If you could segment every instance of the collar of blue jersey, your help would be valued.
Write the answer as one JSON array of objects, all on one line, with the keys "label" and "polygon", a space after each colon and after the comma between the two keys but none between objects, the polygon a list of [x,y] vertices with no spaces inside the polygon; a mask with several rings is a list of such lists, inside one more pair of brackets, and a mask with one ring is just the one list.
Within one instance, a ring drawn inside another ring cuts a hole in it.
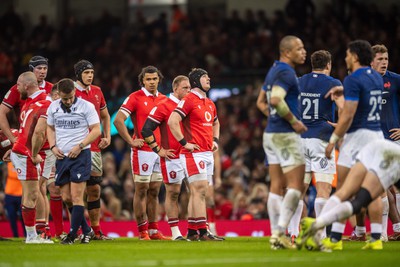
[{"label": "collar of blue jersey", "polygon": [[[147,96],[154,96],[154,95],[149,92],[145,87],[142,87],[141,89],[145,94]],[[159,91],[158,93],[158,89],[155,96],[157,97],[158,97]]]}]

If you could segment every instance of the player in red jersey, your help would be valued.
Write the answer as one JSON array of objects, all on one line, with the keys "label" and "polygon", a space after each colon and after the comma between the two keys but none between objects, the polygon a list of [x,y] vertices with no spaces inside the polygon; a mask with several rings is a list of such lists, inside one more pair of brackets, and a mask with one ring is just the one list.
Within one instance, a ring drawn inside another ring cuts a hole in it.
[{"label": "player in red jersey", "polygon": [[110,117],[104,96],[100,87],[93,85],[92,83],[94,79],[94,67],[92,63],[86,60],[81,60],[74,65],[74,69],[77,79],[75,83],[76,91],[76,96],[91,102],[95,107],[103,127],[103,136],[99,136],[97,140],[91,144],[91,157],[92,161],[91,172],[91,176],[87,184],[86,190],[87,194],[87,204],[91,226],[95,233],[93,240],[112,240],[102,233],[100,223],[100,195],[103,170],[101,153],[101,149],[108,147],[111,141],[110,126]]},{"label": "player in red jersey", "polygon": [[[167,97],[156,90],[160,82],[163,77],[160,71],[154,66],[144,67],[138,77],[141,89],[131,94],[126,99],[117,114],[114,123],[120,135],[132,148],[131,158],[133,177],[135,183],[134,204],[134,211],[140,234],[140,240],[164,240],[169,238],[165,237],[158,231],[157,218],[158,195],[163,180],[160,168],[159,157],[148,145],[144,143],[141,133],[144,124],[150,112],[155,106]],[[134,125],[134,135],[131,137],[125,124],[125,120],[129,115]],[[155,129],[154,135],[157,140],[161,140],[159,129]]]},{"label": "player in red jersey", "polygon": [[[188,211],[188,239],[205,241],[210,240],[221,241],[221,239],[213,239],[208,236],[206,222],[206,208],[205,197],[209,182],[212,178],[214,163],[213,154],[218,148],[218,143],[220,126],[217,115],[215,104],[206,96],[206,92],[210,89],[210,79],[207,72],[203,69],[195,68],[189,74],[189,78],[192,89],[190,93],[181,100],[169,119],[168,124],[173,135],[183,147],[181,150],[180,158],[187,174],[190,190],[190,197]],[[183,132],[180,126],[181,122],[183,126]]]},{"label": "player in red jersey", "polygon": [[36,77],[32,72],[25,72],[19,76],[17,83],[17,88],[20,93],[22,99],[26,101],[21,111],[21,124],[17,140],[13,146],[10,158],[17,172],[19,181],[21,181],[23,193],[22,204],[22,214],[27,235],[25,243],[53,243],[53,241],[43,238],[37,234],[35,226],[36,210],[36,202],[40,194],[39,185],[39,179],[41,167],[39,163],[43,161],[42,158],[32,158],[32,146],[31,141],[39,119],[41,116],[45,116],[49,102],[41,97],[41,95],[47,95],[39,89]]},{"label": "player in red jersey", "polygon": [[[5,135],[9,138],[12,143],[15,143],[15,137],[10,138],[10,125],[6,115],[9,114],[12,109],[14,109],[15,114],[19,119],[19,123],[21,123],[21,119],[20,112],[27,100],[22,99],[16,85],[14,85],[6,94],[0,106],[0,127],[4,132]],[[38,227],[40,232],[46,231],[47,226],[47,235],[51,234],[47,225],[49,210],[49,205],[46,194],[45,181],[51,184],[51,179],[47,180],[41,177],[40,182],[40,193],[37,203],[37,219]],[[46,93],[50,93],[53,85],[45,80],[48,70],[48,60],[41,56],[33,56],[29,62],[29,70],[35,74],[40,90],[44,90]],[[58,200],[54,201],[50,200],[50,207],[53,219],[56,225],[62,225],[62,203],[59,190],[58,191]],[[50,195],[53,196],[57,195],[57,188],[49,184]],[[53,156],[50,156],[45,165],[52,164],[51,157]],[[58,212],[61,216],[53,214],[55,210],[61,210]],[[48,151],[47,154],[52,155]]]},{"label": "player in red jersey", "polygon": [[[20,94],[17,88],[17,85],[13,85],[9,90],[4,97],[0,106],[0,129],[2,129],[5,135],[10,139],[12,143],[15,143],[15,138],[10,131],[10,127],[9,122],[7,119],[7,114],[14,108],[17,118],[26,100],[21,99]],[[41,56],[35,56],[30,59],[29,64],[29,70],[33,72],[35,75],[41,90],[45,90],[49,94],[53,85],[45,80],[48,70],[48,60]]]},{"label": "player in red jersey", "polygon": [[[180,101],[190,90],[190,85],[188,77],[179,74],[172,82],[173,92],[169,98],[156,105],[151,111],[142,129],[141,133],[145,141],[153,151],[160,156],[160,160],[161,170],[166,188],[166,195],[165,206],[168,219],[168,223],[171,229],[173,240],[187,241],[182,235],[178,227],[179,219],[179,206],[178,202],[182,181],[185,177],[184,170],[179,158],[179,152],[181,145],[176,141],[168,127],[167,123],[170,115]],[[153,133],[159,127],[161,134],[161,146],[158,145],[158,141]]]}]

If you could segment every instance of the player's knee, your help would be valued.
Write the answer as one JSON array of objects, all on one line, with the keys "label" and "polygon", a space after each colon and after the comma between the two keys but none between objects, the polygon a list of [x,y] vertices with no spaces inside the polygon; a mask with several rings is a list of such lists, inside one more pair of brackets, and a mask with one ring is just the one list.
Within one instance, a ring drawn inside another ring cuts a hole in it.
[{"label": "player's knee", "polygon": [[178,201],[179,195],[180,192],[174,191],[170,190],[172,191],[168,191],[168,196],[171,201],[174,202]]},{"label": "player's knee", "polygon": [[362,187],[360,189],[353,200],[352,199],[351,204],[353,208],[353,214],[358,214],[364,206],[365,209],[372,201],[372,198],[368,190]]},{"label": "player's knee", "polygon": [[87,189],[88,200],[90,201],[101,198],[100,197],[101,192],[101,188],[98,184],[94,184],[96,185],[87,186],[86,191]]},{"label": "player's knee", "polygon": [[87,202],[87,206],[88,210],[99,209],[101,205],[101,203],[100,198],[94,201],[89,201]]},{"label": "player's knee", "polygon": [[148,196],[152,198],[158,198],[159,192],[159,188],[150,187],[148,191]]},{"label": "player's knee", "polygon": [[90,186],[100,185],[103,179],[103,177],[101,176],[90,176],[90,178],[87,182],[87,186],[89,187]]}]

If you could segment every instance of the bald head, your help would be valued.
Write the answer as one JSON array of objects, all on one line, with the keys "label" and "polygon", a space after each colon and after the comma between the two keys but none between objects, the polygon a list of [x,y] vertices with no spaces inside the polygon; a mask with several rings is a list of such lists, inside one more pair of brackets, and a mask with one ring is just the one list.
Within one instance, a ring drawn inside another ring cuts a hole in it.
[{"label": "bald head", "polygon": [[19,77],[24,84],[31,87],[38,86],[37,78],[33,72],[28,71],[23,73],[19,76]]},{"label": "bald head", "polygon": [[26,99],[35,92],[39,90],[38,82],[37,79],[36,75],[32,72],[28,71],[23,73],[18,77],[17,84],[17,88],[20,93],[21,97],[22,100]]},{"label": "bald head", "polygon": [[288,64],[293,67],[297,65],[302,64],[305,62],[306,56],[306,49],[305,51],[304,45],[301,39],[295,36],[289,35],[284,37],[281,41],[279,46],[280,52],[280,61]]},{"label": "bald head", "polygon": [[279,47],[280,53],[284,53],[285,51],[292,50],[294,45],[294,41],[298,40],[299,38],[295,36],[291,35],[287,35],[289,36],[285,36],[281,41]]}]

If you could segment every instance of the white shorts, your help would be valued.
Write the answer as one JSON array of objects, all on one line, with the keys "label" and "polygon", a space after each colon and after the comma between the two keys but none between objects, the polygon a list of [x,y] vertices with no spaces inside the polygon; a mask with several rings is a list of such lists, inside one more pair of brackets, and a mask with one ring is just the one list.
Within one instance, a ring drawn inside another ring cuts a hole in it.
[{"label": "white shorts", "polygon": [[194,175],[201,174],[201,180],[208,180],[210,185],[210,177],[212,177],[214,168],[214,161],[213,152],[208,151],[206,152],[201,152],[184,154],[180,154],[180,159],[185,170],[185,175],[189,178]]},{"label": "white shorts", "polygon": [[138,150],[136,149],[132,149],[131,152],[131,161],[132,171],[134,175],[146,176],[150,176],[153,172],[159,173],[161,172],[160,165],[160,159],[158,155],[154,152]]},{"label": "white shorts", "polygon": [[102,157],[101,152],[95,152],[91,151],[91,171],[99,174],[102,175],[103,171]]},{"label": "white shorts", "polygon": [[305,172],[310,172],[326,174],[336,174],[335,154],[334,149],[331,154],[331,159],[326,158],[325,153],[325,149],[328,144],[328,142],[322,140],[317,138],[302,138],[303,147],[305,152]]},{"label": "white shorts", "polygon": [[386,140],[378,140],[371,142],[364,147],[357,156],[356,160],[362,163],[367,169],[367,170],[376,174],[385,190],[398,181],[400,177],[400,145],[397,145],[390,141]]},{"label": "white shorts", "polygon": [[171,160],[163,158],[160,158],[161,172],[162,172],[163,180],[165,184],[181,184],[183,179],[185,178],[185,172],[180,159],[171,159]]},{"label": "white shorts", "polygon": [[47,180],[54,177],[55,175],[55,166],[56,158],[54,154],[53,154],[51,150],[46,150],[44,151],[45,155],[44,160],[42,168],[41,175],[42,176]]},{"label": "white shorts", "polygon": [[40,164],[38,164],[34,165],[30,157],[12,152],[11,151],[10,158],[15,169],[17,173],[18,179],[22,181],[31,180],[38,181],[39,179],[40,174],[41,170]]},{"label": "white shorts", "polygon": [[345,135],[343,142],[340,148],[339,158],[337,164],[344,167],[351,168],[356,162],[356,157],[359,152],[365,145],[370,143],[375,140],[384,139],[382,131],[374,131],[366,129],[360,129],[356,131]]},{"label": "white shorts", "polygon": [[297,166],[305,164],[304,153],[302,142],[300,135],[293,133],[263,133],[263,145],[269,164],[278,164],[282,167]]}]

